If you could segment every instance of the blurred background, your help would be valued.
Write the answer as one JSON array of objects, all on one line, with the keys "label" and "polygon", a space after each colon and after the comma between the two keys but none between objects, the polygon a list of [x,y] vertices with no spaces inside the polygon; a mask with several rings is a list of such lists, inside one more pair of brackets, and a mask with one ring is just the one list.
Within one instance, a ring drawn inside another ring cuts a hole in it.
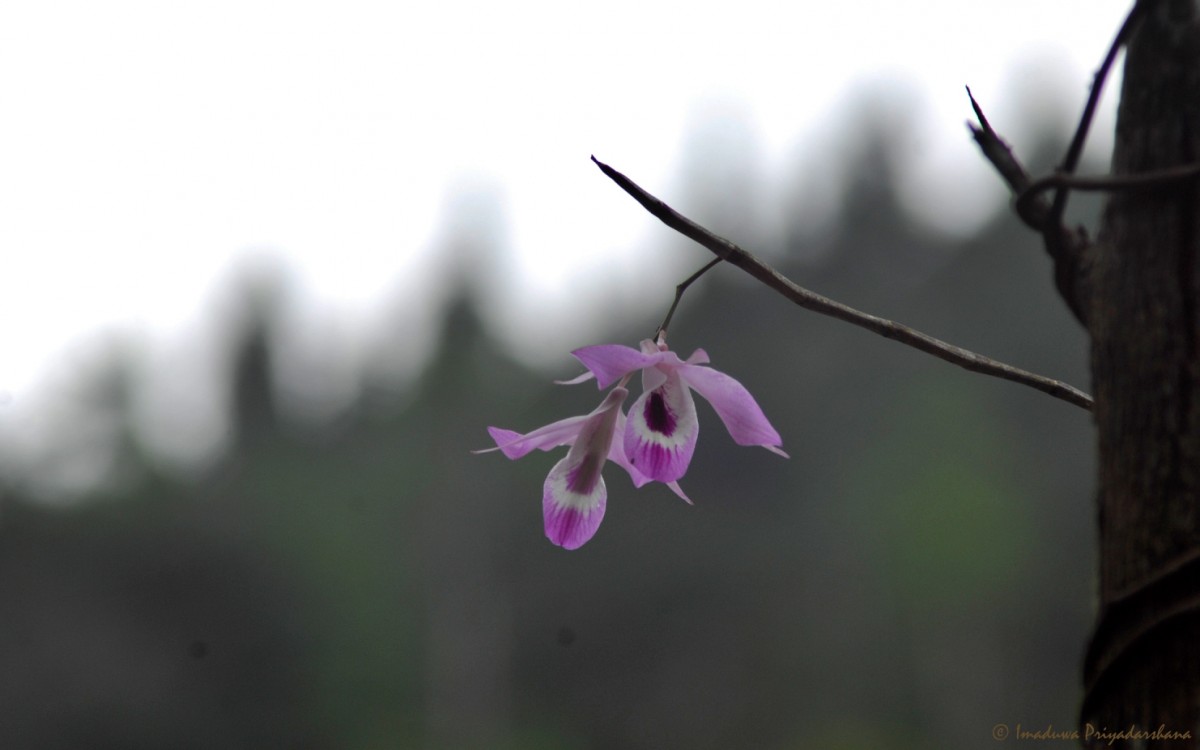
[{"label": "blurred background", "polygon": [[[1088,414],[1029,389],[979,376],[793,306],[731,268],[717,267],[688,292],[671,328],[671,346],[685,356],[698,346],[750,389],[782,435],[791,460],[735,445],[701,401],[702,440],[684,484],[696,506],[608,469],[609,511],[597,537],[575,553],[555,548],[542,536],[541,484],[558,455],[477,455],[490,424],[523,431],[595,407],[594,387],[551,385],[580,371],[569,349],[651,336],[680,281],[710,256],[657,224],[587,161],[593,152],[687,215],[752,250],[809,289],[1024,368],[1088,388],[1086,338],[1056,297],[1041,243],[1009,214],[1005,189],[969,141],[967,83],[1034,173],[1056,163],[1127,2],[1008,3],[1002,17],[947,1],[896,6],[607,4],[602,7],[460,3],[420,12],[389,3],[301,4],[11,3],[0,10],[0,408],[0,748],[958,748],[992,744],[992,725],[1071,728],[1094,589],[1093,443]],[[1119,75],[1111,81],[1083,171],[1105,170]],[[1098,204],[1074,197],[1073,220],[1094,224]]]}]

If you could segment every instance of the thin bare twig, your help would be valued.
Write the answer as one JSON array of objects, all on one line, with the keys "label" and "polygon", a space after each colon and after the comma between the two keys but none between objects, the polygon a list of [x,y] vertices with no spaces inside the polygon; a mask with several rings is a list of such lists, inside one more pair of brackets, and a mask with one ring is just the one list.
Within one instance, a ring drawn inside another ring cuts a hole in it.
[{"label": "thin bare twig", "polygon": [[718,257],[703,266],[703,267],[676,286],[676,291],[674,299],[663,321],[658,328],[653,339],[657,340],[660,335],[666,334],[669,325],[675,311],[683,295],[687,288],[709,270],[722,261],[722,258]]},{"label": "thin bare twig", "polygon": [[1082,302],[1081,281],[1079,271],[1090,244],[1086,231],[1081,227],[1070,231],[1061,224],[1061,218],[1053,219],[1053,206],[1040,191],[1030,191],[1030,178],[1007,144],[992,127],[968,87],[967,91],[974,111],[980,123],[978,128],[968,123],[974,137],[984,155],[1008,184],[1015,198],[1014,209],[1024,223],[1042,235],[1044,247],[1054,263],[1054,279],[1057,290],[1077,320],[1086,325],[1087,308]]},{"label": "thin bare twig", "polygon": [[[1062,164],[1057,171],[1061,174],[1072,174],[1078,165],[1092,120],[1101,95],[1104,83],[1120,49],[1126,44],[1140,20],[1155,0],[1137,0],[1114,39],[1100,67],[1095,73],[1090,93],[1080,120]],[[1065,210],[1069,189],[1065,184],[1057,188],[1051,208],[1048,225],[1043,229],[1046,233],[1047,242],[1059,242],[1060,235],[1056,228],[1061,223]]]},{"label": "thin bare twig", "polygon": [[1068,384],[1028,372],[947,343],[895,322],[865,313],[800,287],[745,250],[679,214],[624,175],[592,156],[592,160],[604,173],[648,211],[669,227],[707,248],[720,259],[739,267],[764,284],[803,308],[844,321],[929,354],[973,372],[989,375],[1028,386],[1088,410],[1093,406],[1091,397]]},{"label": "thin bare twig", "polygon": [[[1016,199],[1014,209],[1023,222],[1042,234],[1045,249],[1054,263],[1054,277],[1056,288],[1075,317],[1086,326],[1089,308],[1085,301],[1087,294],[1086,268],[1092,244],[1084,227],[1069,229],[1063,225],[1063,218],[1070,189],[1113,189],[1107,186],[1087,188],[1081,186],[1097,184],[1091,181],[1072,183],[1069,178],[1077,167],[1105,81],[1120,49],[1128,42],[1139,22],[1156,0],[1137,0],[1118,32],[1094,78],[1087,102],[1062,164],[1049,183],[1039,180],[1035,190],[1026,172],[1008,146],[993,129],[968,88],[968,94],[980,126],[968,125],[984,155],[1009,185]],[[1053,200],[1048,202],[1043,192],[1047,185],[1055,189]]]},{"label": "thin bare twig", "polygon": [[1020,213],[1022,204],[1030,204],[1038,200],[1039,196],[1049,189],[1065,189],[1095,192],[1114,192],[1144,190],[1169,187],[1200,177],[1200,164],[1191,164],[1135,174],[1117,175],[1100,175],[1086,176],[1062,174],[1052,174],[1033,181],[1016,197],[1017,212]]}]

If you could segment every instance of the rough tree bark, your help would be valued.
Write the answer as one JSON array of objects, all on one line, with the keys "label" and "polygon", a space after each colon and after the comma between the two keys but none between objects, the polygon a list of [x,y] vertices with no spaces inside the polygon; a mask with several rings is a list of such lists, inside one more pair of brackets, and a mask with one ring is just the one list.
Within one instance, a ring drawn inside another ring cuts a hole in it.
[{"label": "rough tree bark", "polygon": [[[1190,733],[1191,738],[1162,742],[1152,736],[1118,741],[1112,747],[1200,747],[1200,341],[1200,186],[1194,180],[1110,195],[1097,241],[1084,249],[1074,270],[1083,320],[1092,340],[1091,364],[1099,454],[1100,610],[1085,664],[1085,696],[1080,716],[1081,732],[1157,731]],[[1133,31],[1128,43],[1112,170],[1116,178],[1196,163],[1200,154],[1200,2],[1169,0],[1153,4]],[[1084,736],[1085,747],[1110,747],[1108,739]]]}]

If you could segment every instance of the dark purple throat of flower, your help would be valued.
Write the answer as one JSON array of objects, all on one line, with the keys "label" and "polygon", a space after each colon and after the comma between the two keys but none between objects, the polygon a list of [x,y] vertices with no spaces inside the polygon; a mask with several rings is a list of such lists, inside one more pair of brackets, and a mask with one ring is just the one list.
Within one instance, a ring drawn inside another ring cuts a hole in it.
[{"label": "dark purple throat of flower", "polygon": [[571,492],[586,496],[591,495],[601,481],[601,473],[611,448],[617,418],[620,413],[620,407],[627,394],[624,388],[618,387],[613,390],[606,399],[600,410],[590,418],[581,431],[568,456],[569,461],[573,455],[578,455],[578,464],[568,471],[566,479],[566,488]]},{"label": "dark purple throat of flower", "polygon": [[652,431],[669,437],[675,432],[677,421],[675,416],[667,405],[660,391],[656,390],[651,393],[645,404],[644,415],[647,426]]},{"label": "dark purple throat of flower", "polygon": [[584,458],[580,465],[569,471],[567,475],[566,486],[569,491],[583,495],[588,495],[592,493],[601,477],[601,472],[606,459],[606,455],[593,453],[588,453]]}]

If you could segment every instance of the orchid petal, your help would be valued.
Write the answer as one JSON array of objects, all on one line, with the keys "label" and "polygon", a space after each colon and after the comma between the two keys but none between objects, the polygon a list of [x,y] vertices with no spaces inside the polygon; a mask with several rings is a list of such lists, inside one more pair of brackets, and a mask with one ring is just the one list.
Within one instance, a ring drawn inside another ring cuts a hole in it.
[{"label": "orchid petal", "polygon": [[544,484],[543,504],[545,532],[552,542],[567,549],[576,549],[594,535],[604,515],[606,499],[606,490],[601,471],[610,454],[622,406],[629,393],[626,389],[618,387],[612,390],[599,407],[588,415],[566,457],[554,465]]},{"label": "orchid petal", "polygon": [[[629,394],[625,388],[614,388],[599,406],[587,415],[572,417],[557,421],[524,434],[497,427],[488,427],[489,433],[497,444],[494,448],[472,451],[476,454],[500,450],[510,459],[519,459],[535,449],[546,451],[558,446],[573,444],[579,435],[589,431],[589,422],[602,421],[607,418],[615,419],[611,412],[620,413],[620,408]],[[595,433],[594,426],[590,432]]]},{"label": "orchid petal", "polygon": [[689,390],[684,386],[677,375],[671,374],[659,388],[643,393],[631,406],[624,434],[624,450],[632,466],[640,473],[653,480],[671,482],[683,476],[687,469],[695,449],[699,429],[694,402]]},{"label": "orchid petal", "polygon": [[596,345],[575,350],[571,353],[596,377],[598,387],[602,389],[633,371],[655,364],[661,357],[657,354],[646,354],[622,345]]},{"label": "orchid petal", "polygon": [[686,364],[698,365],[707,364],[711,361],[705,350],[701,348],[697,348],[686,360]]},{"label": "orchid petal", "polygon": [[[642,372],[642,379],[643,391],[654,390],[664,383],[671,374],[684,364],[677,354],[665,348],[665,343],[662,350],[658,355],[658,362],[653,366],[647,366]],[[644,340],[643,345],[648,344]]]},{"label": "orchid petal", "polygon": [[487,449],[473,450],[472,453],[480,453],[496,451],[501,449],[500,446],[510,444],[524,438],[520,433],[510,430],[493,426],[489,426],[487,429],[493,440],[497,443],[497,447]]},{"label": "orchid petal", "polygon": [[642,386],[643,392],[647,392],[655,390],[665,383],[668,378],[669,370],[657,367],[648,367],[642,371]]},{"label": "orchid petal", "polygon": [[708,367],[686,364],[679,369],[680,378],[709,402],[722,420],[734,441],[741,445],[758,445],[782,456],[788,457],[778,446],[783,442],[747,389],[732,377]]},{"label": "orchid petal", "polygon": [[496,447],[472,451],[477,454],[500,450],[510,459],[519,459],[535,449],[546,451],[558,446],[572,444],[588,416],[584,415],[563,419],[524,434],[493,426],[488,426],[488,432],[496,443]]},{"label": "orchid petal", "polygon": [[606,488],[602,478],[597,476],[595,483],[585,491],[572,490],[580,465],[573,451],[552,468],[544,484],[543,509],[545,534],[554,544],[569,550],[577,549],[594,536],[603,518],[606,507]]},{"label": "orchid petal", "polygon": [[[655,361],[653,365],[648,365],[642,369],[642,391],[651,391],[666,383],[667,378],[683,364],[683,360],[679,360],[679,355],[666,348],[666,343],[662,350],[653,354]],[[644,349],[654,346],[647,340],[642,342],[642,348]]]}]

